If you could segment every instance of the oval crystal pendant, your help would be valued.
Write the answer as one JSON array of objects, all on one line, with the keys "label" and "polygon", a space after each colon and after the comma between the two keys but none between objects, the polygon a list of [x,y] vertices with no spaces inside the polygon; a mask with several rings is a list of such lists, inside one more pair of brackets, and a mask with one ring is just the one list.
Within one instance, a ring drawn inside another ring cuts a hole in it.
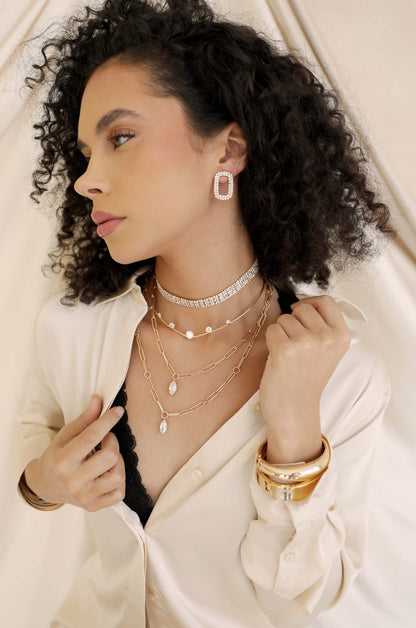
[{"label": "oval crystal pendant", "polygon": [[169,386],[169,393],[171,396],[175,394],[177,390],[177,386],[176,381],[172,380]]},{"label": "oval crystal pendant", "polygon": [[166,433],[167,429],[167,423],[166,419],[163,419],[160,424],[159,428],[161,433],[163,434]]}]

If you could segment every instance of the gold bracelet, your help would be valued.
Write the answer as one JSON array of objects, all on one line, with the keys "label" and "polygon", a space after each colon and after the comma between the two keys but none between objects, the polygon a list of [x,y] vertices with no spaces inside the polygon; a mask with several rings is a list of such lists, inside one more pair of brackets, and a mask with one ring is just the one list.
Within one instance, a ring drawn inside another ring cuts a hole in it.
[{"label": "gold bracelet", "polygon": [[56,503],[48,502],[42,499],[33,492],[27,485],[25,476],[25,472],[23,472],[20,478],[18,485],[18,491],[22,498],[31,506],[36,509],[41,510],[54,510],[60,508],[64,503]]},{"label": "gold bracelet", "polygon": [[256,457],[257,468],[265,475],[269,477],[272,481],[286,485],[294,485],[308,481],[321,476],[328,466],[331,456],[331,449],[328,441],[324,435],[322,435],[323,452],[319,457],[306,463],[287,466],[269,463],[265,458],[267,450],[267,439],[261,443],[257,450]]},{"label": "gold bracelet", "polygon": [[304,499],[312,493],[321,476],[317,477],[312,480],[303,483],[290,485],[278,484],[272,481],[257,468],[256,471],[257,481],[260,487],[262,488],[275,499],[283,501],[296,501]]}]

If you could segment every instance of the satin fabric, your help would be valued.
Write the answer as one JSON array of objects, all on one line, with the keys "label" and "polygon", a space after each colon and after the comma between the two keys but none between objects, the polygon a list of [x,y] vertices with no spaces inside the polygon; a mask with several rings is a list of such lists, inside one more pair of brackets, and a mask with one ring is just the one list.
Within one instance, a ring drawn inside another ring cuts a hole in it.
[{"label": "satin fabric", "polygon": [[[363,563],[368,533],[368,493],[373,455],[382,418],[390,397],[390,378],[382,357],[365,341],[366,316],[353,302],[336,299],[350,329],[353,341],[325,387],[320,404],[322,430],[332,447],[332,461],[311,495],[300,502],[280,502],[263,491],[255,481],[255,452],[267,434],[258,399],[258,391],[183,465],[162,491],[145,526],[124,501],[93,513],[85,512],[85,521],[95,542],[95,550],[83,566],[54,616],[50,628],[148,628],[245,628],[279,626],[307,626],[314,617],[344,597]],[[141,271],[132,276],[126,288],[109,298],[65,308],[59,301],[64,292],[56,294],[43,306],[36,320],[37,357],[29,378],[26,398],[19,413],[15,457],[16,483],[29,461],[40,456],[60,428],[84,412],[93,391],[103,397],[103,413],[113,401],[127,373],[135,330],[148,308],[136,280]]]}]

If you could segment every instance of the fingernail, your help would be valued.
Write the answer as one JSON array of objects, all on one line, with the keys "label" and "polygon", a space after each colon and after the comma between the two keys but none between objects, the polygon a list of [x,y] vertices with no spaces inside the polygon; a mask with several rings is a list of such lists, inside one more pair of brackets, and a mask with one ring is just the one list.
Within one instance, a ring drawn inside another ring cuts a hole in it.
[{"label": "fingernail", "polygon": [[114,410],[118,417],[121,418],[123,416],[125,409],[123,407],[119,406],[118,406],[114,408]]}]

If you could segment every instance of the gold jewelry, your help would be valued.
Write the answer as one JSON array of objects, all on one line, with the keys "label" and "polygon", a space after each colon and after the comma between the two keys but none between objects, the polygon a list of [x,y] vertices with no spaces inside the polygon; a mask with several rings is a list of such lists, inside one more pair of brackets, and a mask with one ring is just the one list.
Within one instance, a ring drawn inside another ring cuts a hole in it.
[{"label": "gold jewelry", "polygon": [[23,472],[20,478],[18,485],[18,491],[22,498],[30,505],[34,508],[40,510],[54,510],[60,508],[64,503],[56,503],[48,502],[42,499],[33,492],[28,486],[26,482],[25,473]]},{"label": "gold jewelry", "polygon": [[277,484],[273,482],[257,468],[256,473],[257,481],[260,487],[277,500],[286,501],[297,501],[305,498],[310,495],[318,482],[321,476],[318,477],[308,482],[299,484],[287,485]]},{"label": "gold jewelry", "polygon": [[[331,449],[328,440],[322,434],[322,440],[324,448],[324,452],[316,459],[307,463],[296,465],[290,465],[290,470],[286,467],[267,463],[263,457],[267,440],[260,445],[256,454],[256,478],[259,485],[268,493],[279,500],[288,501],[295,501],[303,499],[311,493],[328,466],[331,458]],[[281,481],[276,481],[274,477],[279,477]],[[262,470],[266,467],[267,473]],[[270,473],[270,466],[273,473]]]},{"label": "gold jewelry", "polygon": [[241,358],[237,365],[232,370],[230,374],[224,382],[214,391],[203,400],[186,409],[175,412],[167,412],[162,406],[151,378],[151,373],[148,369],[143,349],[141,344],[139,330],[137,329],[135,334],[140,358],[142,362],[144,371],[144,376],[148,383],[153,399],[160,409],[162,422],[160,422],[159,429],[162,434],[166,433],[168,426],[166,419],[171,416],[181,416],[195,411],[205,406],[216,398],[218,395],[231,381],[240,371],[243,363],[248,356],[261,329],[265,321],[270,304],[272,289],[271,285],[267,283],[267,292],[264,305],[256,323],[256,327],[251,340],[245,349]]},{"label": "gold jewelry", "polygon": [[243,338],[242,338],[217,361],[209,364],[196,371],[188,373],[178,373],[169,361],[165,353],[164,347],[160,337],[157,325],[157,320],[153,308],[151,315],[151,322],[156,341],[157,347],[172,377],[168,391],[170,395],[174,395],[177,390],[177,384],[178,380],[188,378],[205,373],[210,371],[221,363],[226,359],[230,358],[247,339],[250,334],[254,333],[257,325],[257,321],[248,331]]},{"label": "gold jewelry", "polygon": [[265,458],[267,454],[267,439],[259,446],[256,455],[256,463],[259,469],[272,480],[280,483],[291,484],[310,480],[324,472],[328,465],[331,456],[329,443],[325,436],[322,435],[322,441],[323,451],[319,457],[306,463],[287,466],[269,463]]},{"label": "gold jewelry", "polygon": [[192,300],[179,297],[170,293],[161,286],[155,274],[156,284],[161,295],[167,300],[178,305],[194,308],[205,308],[220,304],[237,293],[251,281],[257,273],[259,266],[258,261],[256,258],[251,267],[238,279],[232,284],[217,294],[207,298]]},{"label": "gold jewelry", "polygon": [[225,324],[213,329],[213,328],[209,326],[205,327],[205,332],[197,334],[190,330],[185,331],[187,332],[182,332],[178,330],[173,322],[169,323],[164,320],[160,312],[156,312],[153,303],[154,299],[154,290],[151,296],[151,303],[150,308],[154,310],[156,313],[158,318],[163,324],[174,332],[190,340],[212,334],[222,329],[229,326],[240,319],[252,310],[263,293],[265,282],[263,282],[263,285],[258,295],[250,305],[244,312],[233,319],[232,320],[228,319]]}]

